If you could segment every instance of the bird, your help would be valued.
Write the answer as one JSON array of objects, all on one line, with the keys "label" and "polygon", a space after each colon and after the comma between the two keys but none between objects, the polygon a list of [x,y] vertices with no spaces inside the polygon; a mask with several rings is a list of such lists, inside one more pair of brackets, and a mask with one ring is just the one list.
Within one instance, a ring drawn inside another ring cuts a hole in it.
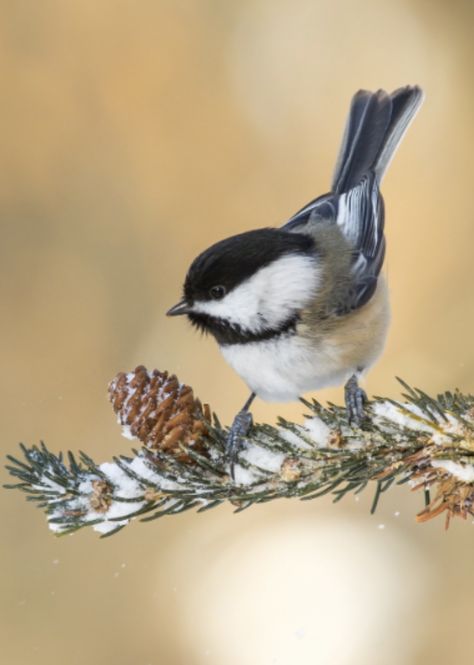
[{"label": "bird", "polygon": [[185,277],[181,301],[166,313],[170,316],[186,315],[193,326],[215,338],[225,359],[249,387],[251,394],[229,428],[226,450],[233,479],[238,454],[253,423],[250,407],[256,395],[265,401],[281,402],[296,401],[307,392],[343,384],[348,423],[363,426],[367,396],[358,381],[382,354],[390,317],[387,283],[381,272],[386,248],[384,233],[384,204],[380,189],[382,179],[399,144],[423,100],[424,94],[420,87],[407,85],[392,92],[359,90],[352,99],[329,193],[317,197],[298,211],[280,227],[257,228],[220,240],[199,254],[192,262]]}]

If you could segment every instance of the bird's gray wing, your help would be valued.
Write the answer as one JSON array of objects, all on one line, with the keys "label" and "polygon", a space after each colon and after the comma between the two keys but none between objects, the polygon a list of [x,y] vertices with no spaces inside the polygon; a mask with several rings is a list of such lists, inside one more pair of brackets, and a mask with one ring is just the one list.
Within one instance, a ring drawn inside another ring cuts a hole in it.
[{"label": "bird's gray wing", "polygon": [[312,201],[292,217],[283,227],[288,231],[305,233],[317,223],[336,224],[352,251],[352,258],[350,267],[351,277],[351,287],[343,306],[338,310],[341,314],[358,308],[367,303],[375,291],[378,277],[383,263],[385,250],[384,227],[384,209],[383,202],[374,173],[367,173],[358,185],[341,194],[327,194]]}]

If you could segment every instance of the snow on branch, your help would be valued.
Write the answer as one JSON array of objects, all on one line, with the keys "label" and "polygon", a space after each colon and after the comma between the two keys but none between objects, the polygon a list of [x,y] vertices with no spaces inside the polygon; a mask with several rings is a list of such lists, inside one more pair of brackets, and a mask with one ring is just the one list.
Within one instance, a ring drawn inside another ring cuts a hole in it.
[{"label": "snow on branch", "polygon": [[367,419],[361,428],[348,425],[345,408],[303,401],[309,412],[302,425],[279,419],[278,427],[259,423],[253,426],[239,455],[234,482],[230,476],[225,450],[227,430],[194,395],[192,389],[166,373],[138,367],[132,372],[119,374],[109,385],[110,399],[125,437],[139,441],[141,447],[127,455],[119,454],[110,462],[97,464],[86,453],[55,455],[44,444],[28,447],[21,444],[23,460],[9,456],[8,472],[18,481],[5,487],[20,489],[46,513],[50,529],[59,534],[68,533],[89,525],[104,536],[115,533],[137,517],[145,521],[195,508],[199,513],[229,501],[238,512],[258,503],[280,498],[296,497],[306,501],[330,493],[336,502],[347,494],[361,492],[369,483],[375,487],[373,512],[381,495],[393,484],[407,484],[412,490],[424,490],[425,505],[415,518],[422,523],[444,512],[446,528],[452,517],[474,515],[474,396],[448,392],[433,398],[400,382],[404,388],[403,403],[377,397],[367,405]]}]

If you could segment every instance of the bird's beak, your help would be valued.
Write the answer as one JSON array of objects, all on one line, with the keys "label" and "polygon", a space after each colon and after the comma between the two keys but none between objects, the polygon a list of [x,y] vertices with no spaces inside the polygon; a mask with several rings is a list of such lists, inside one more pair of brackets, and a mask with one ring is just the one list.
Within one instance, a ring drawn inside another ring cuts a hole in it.
[{"label": "bird's beak", "polygon": [[167,316],[175,316],[188,314],[192,311],[192,307],[184,300],[183,300],[168,310],[166,313]]}]

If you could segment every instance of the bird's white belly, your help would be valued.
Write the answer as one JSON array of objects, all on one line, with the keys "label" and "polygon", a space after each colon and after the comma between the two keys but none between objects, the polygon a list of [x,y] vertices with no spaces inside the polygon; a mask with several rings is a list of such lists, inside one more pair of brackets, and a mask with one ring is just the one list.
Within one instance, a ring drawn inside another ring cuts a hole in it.
[{"label": "bird's white belly", "polygon": [[285,335],[274,340],[222,346],[221,350],[225,359],[258,396],[267,401],[292,401],[309,391],[342,384],[354,373],[355,368],[347,366],[337,346],[329,344],[322,344],[315,348],[306,339],[292,335]]}]

